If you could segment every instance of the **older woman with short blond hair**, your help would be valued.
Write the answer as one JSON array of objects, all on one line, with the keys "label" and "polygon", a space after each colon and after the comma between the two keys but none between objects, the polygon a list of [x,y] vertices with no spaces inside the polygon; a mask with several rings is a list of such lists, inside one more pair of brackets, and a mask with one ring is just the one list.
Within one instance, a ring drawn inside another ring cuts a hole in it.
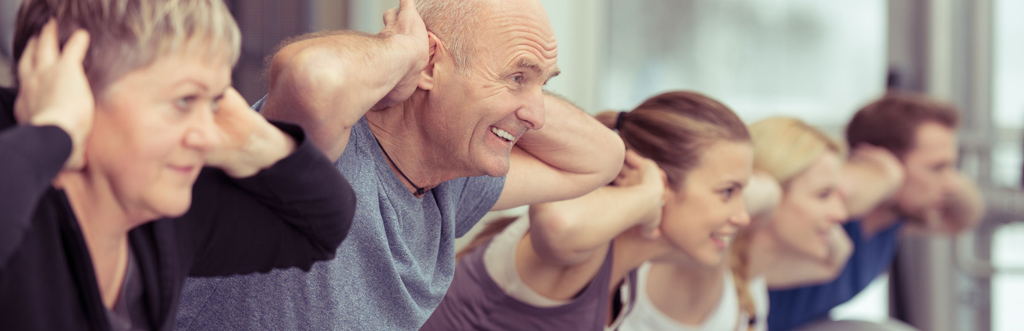
[{"label": "older woman with short blond hair", "polygon": [[0,88],[0,187],[5,193],[0,201],[0,308],[0,325],[11,330],[173,330],[182,285],[187,276],[223,276],[297,267],[308,271],[314,262],[331,258],[347,233],[353,217],[355,199],[351,187],[296,125],[268,122],[248,108],[241,96],[230,87],[230,70],[238,57],[240,36],[236,25],[221,0],[26,0],[21,7],[15,39],[18,90]]}]

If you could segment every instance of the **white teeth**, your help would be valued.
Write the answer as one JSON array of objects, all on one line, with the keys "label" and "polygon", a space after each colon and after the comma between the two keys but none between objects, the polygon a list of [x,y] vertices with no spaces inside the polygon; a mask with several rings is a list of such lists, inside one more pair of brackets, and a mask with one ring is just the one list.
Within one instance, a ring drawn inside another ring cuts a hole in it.
[{"label": "white teeth", "polygon": [[731,243],[731,242],[735,237],[731,235],[725,235],[713,234],[712,237],[721,241],[727,245]]},{"label": "white teeth", "polygon": [[514,141],[516,137],[506,131],[503,130],[495,127],[491,128],[492,133],[493,133],[501,138],[506,140],[509,141]]}]

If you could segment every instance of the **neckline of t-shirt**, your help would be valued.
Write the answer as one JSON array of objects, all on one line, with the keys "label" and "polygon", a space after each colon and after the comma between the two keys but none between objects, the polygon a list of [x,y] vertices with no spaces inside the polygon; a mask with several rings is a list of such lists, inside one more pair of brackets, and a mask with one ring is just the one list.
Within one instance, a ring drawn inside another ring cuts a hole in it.
[{"label": "neckline of t-shirt", "polygon": [[[362,140],[362,147],[369,149],[373,159],[374,169],[378,176],[386,178],[384,188],[390,192],[387,193],[404,192],[405,194],[398,195],[401,199],[409,201],[422,202],[429,196],[433,196],[433,191],[441,185],[429,190],[421,197],[416,197],[414,193],[409,191],[396,172],[392,170],[380,147],[376,144],[376,139],[365,115],[364,115],[353,129],[352,133],[356,135],[358,127],[359,134],[364,135],[360,140]],[[388,194],[389,199],[394,199],[395,195]]]}]

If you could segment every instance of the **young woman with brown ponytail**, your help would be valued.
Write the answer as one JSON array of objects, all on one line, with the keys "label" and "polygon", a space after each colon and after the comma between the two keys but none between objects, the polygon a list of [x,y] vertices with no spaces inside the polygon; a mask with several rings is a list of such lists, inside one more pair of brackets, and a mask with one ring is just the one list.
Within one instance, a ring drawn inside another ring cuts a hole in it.
[{"label": "young woman with brown ponytail", "polygon": [[770,118],[750,125],[754,148],[754,170],[768,175],[780,184],[784,193],[773,213],[753,217],[753,225],[743,230],[732,244],[728,263],[712,267],[700,267],[661,262],[643,266],[640,270],[639,295],[634,313],[625,321],[621,330],[765,330],[768,311],[767,286],[794,286],[828,281],[838,275],[851,252],[851,244],[840,224],[847,219],[848,207],[870,205],[890,194],[894,183],[880,183],[875,190],[849,190],[850,184],[844,177],[866,178],[858,174],[874,168],[862,166],[863,163],[877,163],[877,149],[866,145],[855,152],[853,162],[843,165],[844,146],[813,127],[793,118]]},{"label": "young woman with brown ponytail", "polygon": [[628,149],[625,164],[620,175],[613,183],[577,199],[532,205],[528,217],[505,221],[489,228],[458,262],[454,281],[441,304],[421,330],[589,330],[614,329],[630,309],[635,290],[634,270],[645,261],[653,260],[711,266],[721,264],[727,254],[727,241],[750,221],[742,196],[752,172],[753,153],[747,128],[733,112],[717,101],[693,92],[671,92],[653,97],[628,113],[607,112],[596,116],[600,121],[618,132]]}]

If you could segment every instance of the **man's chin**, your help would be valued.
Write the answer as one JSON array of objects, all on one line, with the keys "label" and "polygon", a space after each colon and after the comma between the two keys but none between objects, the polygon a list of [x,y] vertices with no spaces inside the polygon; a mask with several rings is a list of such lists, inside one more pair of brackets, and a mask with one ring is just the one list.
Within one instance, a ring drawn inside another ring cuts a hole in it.
[{"label": "man's chin", "polygon": [[485,175],[492,177],[506,177],[510,169],[510,161],[507,156],[504,160],[493,162],[484,166],[482,170]]}]

